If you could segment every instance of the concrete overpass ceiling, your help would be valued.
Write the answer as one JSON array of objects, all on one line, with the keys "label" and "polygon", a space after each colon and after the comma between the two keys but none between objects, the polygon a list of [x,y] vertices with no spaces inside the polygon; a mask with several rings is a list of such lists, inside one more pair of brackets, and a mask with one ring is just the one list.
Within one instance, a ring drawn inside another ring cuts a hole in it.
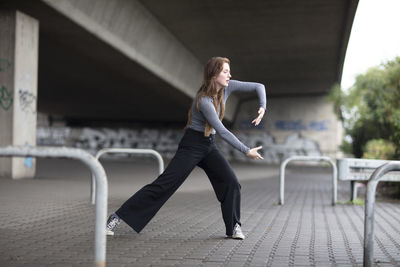
[{"label": "concrete overpass ceiling", "polygon": [[274,1],[270,0],[244,1],[221,0],[217,1],[177,0],[162,1],[154,0],[139,0],[162,23],[195,55],[204,63],[212,55],[228,56],[232,62],[232,73],[234,78],[246,80],[259,81],[268,85],[268,96],[294,94],[324,94],[330,89],[333,83],[340,81],[345,52],[358,0],[351,1],[345,0],[308,0],[298,1],[292,0]]},{"label": "concrete overpass ceiling", "polygon": [[[150,120],[163,122],[168,121],[180,121],[185,119],[187,107],[192,100],[176,90],[170,85],[151,73],[140,65],[127,58],[116,50],[87,33],[80,33],[67,41],[54,39],[54,35],[48,36],[43,36],[43,42],[40,51],[44,51],[39,67],[43,69],[39,77],[41,93],[39,95],[39,106],[43,112],[61,114],[68,119],[99,120],[129,120],[137,122]],[[159,107],[170,107],[169,112],[163,112]],[[72,43],[77,40],[81,43],[78,47]],[[69,51],[66,53],[60,53],[56,51]]]},{"label": "concrete overpass ceiling", "polygon": [[[11,9],[17,9],[39,20],[40,25],[39,52],[38,111],[48,114],[61,116],[68,120],[76,122],[80,120],[105,122],[116,121],[146,122],[150,120],[154,122],[181,122],[186,120],[186,114],[191,101],[190,97],[177,90],[172,86],[136,62],[128,58],[119,51],[101,40],[52,8],[40,1],[27,0],[4,1],[0,6]],[[168,112],[162,109],[167,108]]]}]

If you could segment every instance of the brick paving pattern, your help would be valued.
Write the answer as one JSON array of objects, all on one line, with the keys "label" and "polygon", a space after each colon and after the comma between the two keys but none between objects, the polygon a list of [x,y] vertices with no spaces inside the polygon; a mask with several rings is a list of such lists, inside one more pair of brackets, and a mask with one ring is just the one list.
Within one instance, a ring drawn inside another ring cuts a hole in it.
[{"label": "brick paving pattern", "polygon": [[[138,235],[125,224],[117,228],[115,236],[107,238],[107,266],[362,266],[363,248],[363,228],[364,206],[340,204],[332,207],[330,168],[300,167],[289,167],[287,174],[284,206],[277,205],[279,193],[279,180],[276,169],[257,166],[234,165],[242,185],[242,224],[246,239],[242,241],[226,238],[219,205],[206,177],[198,170],[185,183],[184,190],[180,190],[173,196],[144,230]],[[84,168],[58,161],[53,165],[42,159],[42,164],[48,164],[51,171],[39,170],[40,178],[31,180],[13,181],[9,179],[0,178],[0,266],[91,266],[93,261],[94,221],[94,206],[89,204],[89,174]],[[376,206],[375,219],[375,266],[400,266],[400,203],[379,201]],[[134,181],[123,178],[115,178],[118,174],[134,170],[125,170],[130,164],[108,163],[110,185],[109,212],[116,210],[129,195],[151,180],[139,179]],[[339,200],[347,200],[349,193],[349,183],[339,183]],[[146,169],[147,165],[136,164],[135,168]],[[148,176],[152,171],[136,172]],[[60,177],[54,178],[58,172],[65,173]],[[253,177],[246,180],[246,173]]]}]

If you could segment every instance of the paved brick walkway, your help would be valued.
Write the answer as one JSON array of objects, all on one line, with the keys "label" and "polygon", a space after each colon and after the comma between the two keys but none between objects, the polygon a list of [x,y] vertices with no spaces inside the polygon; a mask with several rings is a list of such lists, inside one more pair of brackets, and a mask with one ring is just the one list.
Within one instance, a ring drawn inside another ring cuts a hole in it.
[{"label": "paved brick walkway", "polygon": [[[277,205],[279,190],[278,168],[249,165],[233,164],[242,185],[242,223],[246,239],[242,241],[226,239],[219,205],[206,177],[197,169],[184,185],[166,204],[141,234],[137,234],[125,224],[118,228],[114,237],[109,237],[107,243],[107,266],[333,266],[362,266],[364,206],[344,205],[331,206],[331,194],[330,169],[310,167],[290,167],[287,173],[285,206]],[[0,266],[91,266],[93,259],[94,222],[94,207],[88,203],[89,173],[79,163],[60,160],[39,160],[38,179],[15,181],[0,178]],[[375,237],[375,257],[377,266],[400,266],[400,203],[378,202],[376,210]],[[109,210],[113,211],[133,192],[152,179],[157,169],[153,163],[125,162],[121,163],[106,161],[105,166],[110,182]],[[339,183],[339,200],[346,200],[349,187],[348,183]]]}]

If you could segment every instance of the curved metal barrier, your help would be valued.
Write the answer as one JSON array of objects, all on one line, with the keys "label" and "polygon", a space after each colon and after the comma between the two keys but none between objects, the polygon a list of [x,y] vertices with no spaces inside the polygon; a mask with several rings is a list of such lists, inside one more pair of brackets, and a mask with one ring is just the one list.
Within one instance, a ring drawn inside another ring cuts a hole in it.
[{"label": "curved metal barrier", "polygon": [[[95,157],[98,161],[102,155],[109,153],[117,153],[138,154],[149,154],[155,156],[158,161],[159,165],[159,174],[161,174],[164,170],[164,163],[161,155],[156,151],[152,149],[141,149],[121,148],[105,148],[98,151]],[[96,186],[95,180],[92,174],[91,190],[90,193],[90,199],[92,204],[96,204],[95,203],[94,193]]]},{"label": "curved metal barrier", "polygon": [[291,161],[325,161],[329,162],[332,167],[333,171],[332,175],[333,193],[332,200],[333,206],[336,202],[337,196],[337,168],[335,164],[331,158],[324,156],[291,156],[283,161],[280,166],[280,193],[279,204],[282,205],[284,204],[284,197],[285,175],[285,169],[287,164]]},{"label": "curved metal barrier", "polygon": [[385,174],[392,171],[400,171],[400,163],[396,162],[390,162],[381,166],[375,170],[368,181],[367,186],[367,193],[365,199],[365,208],[364,244],[364,266],[368,267],[373,266],[373,251],[374,223],[374,214],[375,198],[376,188],[381,177]]},{"label": "curved metal barrier", "polygon": [[[394,161],[375,159],[353,158],[343,158],[337,160],[338,174],[338,180],[346,181],[350,181],[351,187],[351,201],[355,200],[357,197],[357,188],[356,184],[361,181],[365,181],[368,182],[373,172],[379,167],[386,163],[391,162],[395,162],[400,163],[400,161]],[[381,181],[400,181],[400,172],[391,172],[382,177]]]},{"label": "curved metal barrier", "polygon": [[0,157],[34,157],[57,158],[65,158],[76,159],[81,161],[90,168],[90,170],[95,177],[98,186],[96,190],[96,199],[95,230],[95,262],[96,266],[105,266],[106,261],[106,223],[107,209],[108,187],[107,178],[104,169],[97,159],[87,152],[81,149],[61,147],[34,147],[12,146],[5,147],[0,147]]}]

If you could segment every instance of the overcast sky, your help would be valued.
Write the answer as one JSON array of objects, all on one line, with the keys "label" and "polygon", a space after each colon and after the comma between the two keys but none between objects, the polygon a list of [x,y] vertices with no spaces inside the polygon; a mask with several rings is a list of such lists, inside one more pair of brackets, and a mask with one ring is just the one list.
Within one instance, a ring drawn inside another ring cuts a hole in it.
[{"label": "overcast sky", "polygon": [[357,11],[353,24],[345,59],[342,80],[341,84],[342,88],[346,89],[352,86],[357,75],[363,73],[370,67],[375,66],[392,59],[400,55],[400,0],[359,0]]}]

